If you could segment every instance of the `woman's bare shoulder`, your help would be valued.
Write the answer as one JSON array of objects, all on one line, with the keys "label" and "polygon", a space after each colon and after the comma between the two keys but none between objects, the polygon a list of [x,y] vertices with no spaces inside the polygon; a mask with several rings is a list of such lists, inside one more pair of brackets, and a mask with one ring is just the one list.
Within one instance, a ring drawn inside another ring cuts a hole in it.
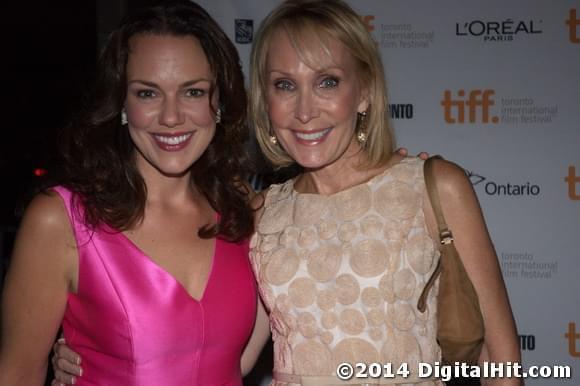
[{"label": "woman's bare shoulder", "polygon": [[445,159],[433,159],[433,172],[437,185],[439,191],[448,196],[456,197],[473,192],[472,186],[463,168],[456,163]]},{"label": "woman's bare shoulder", "polygon": [[48,230],[62,230],[63,226],[69,226],[69,218],[63,201],[60,195],[53,190],[48,190],[48,191],[37,194],[31,201],[27,207],[23,219],[22,226],[28,225],[33,226],[36,228]]}]

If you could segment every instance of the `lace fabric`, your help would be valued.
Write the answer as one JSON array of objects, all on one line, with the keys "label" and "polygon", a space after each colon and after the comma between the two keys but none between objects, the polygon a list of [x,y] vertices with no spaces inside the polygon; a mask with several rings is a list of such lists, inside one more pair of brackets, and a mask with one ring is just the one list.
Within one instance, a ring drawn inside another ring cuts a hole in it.
[{"label": "lace fabric", "polygon": [[[423,177],[423,161],[415,158],[406,158],[369,181],[329,196],[298,193],[294,188],[294,180],[272,186],[266,197],[264,212],[251,243],[251,259],[262,297],[269,311],[274,344],[274,368],[276,372],[306,376],[333,376],[339,362],[392,363],[394,370],[405,362],[412,374],[417,372],[419,362],[432,363],[441,359],[436,339],[436,287],[427,300],[429,313],[418,313],[416,306],[420,292],[436,265],[438,252],[427,230],[423,210],[425,187]],[[443,384],[436,380],[426,380],[423,385]]]}]

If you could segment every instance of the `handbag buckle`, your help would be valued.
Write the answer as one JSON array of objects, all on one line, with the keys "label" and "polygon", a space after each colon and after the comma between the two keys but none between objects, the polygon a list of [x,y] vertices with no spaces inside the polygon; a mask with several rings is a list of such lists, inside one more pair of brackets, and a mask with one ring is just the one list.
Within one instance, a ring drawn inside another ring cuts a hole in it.
[{"label": "handbag buckle", "polygon": [[442,245],[446,245],[451,244],[454,240],[453,236],[450,230],[446,229],[440,232],[440,241]]}]

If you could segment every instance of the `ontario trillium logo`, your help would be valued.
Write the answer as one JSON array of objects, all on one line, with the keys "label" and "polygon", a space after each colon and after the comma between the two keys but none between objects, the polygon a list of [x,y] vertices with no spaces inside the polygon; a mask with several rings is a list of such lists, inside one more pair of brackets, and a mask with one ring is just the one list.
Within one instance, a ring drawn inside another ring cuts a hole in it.
[{"label": "ontario trillium logo", "polygon": [[514,183],[510,182],[506,183],[498,183],[472,171],[465,169],[464,170],[471,183],[474,187],[479,185],[484,187],[484,191],[487,195],[498,196],[538,196],[540,193],[540,186],[529,182],[523,183]]},{"label": "ontario trillium logo", "polygon": [[464,169],[464,170],[470,181],[473,186],[475,186],[482,182],[486,180],[486,178],[472,171],[470,171],[466,169]]}]

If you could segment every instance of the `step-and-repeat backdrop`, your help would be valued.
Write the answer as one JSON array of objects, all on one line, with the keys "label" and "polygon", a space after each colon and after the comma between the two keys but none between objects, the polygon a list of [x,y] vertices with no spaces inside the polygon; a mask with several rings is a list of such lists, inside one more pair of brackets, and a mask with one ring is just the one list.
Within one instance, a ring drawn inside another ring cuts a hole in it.
[{"label": "step-and-repeat backdrop", "polygon": [[[572,380],[541,379],[527,380],[528,385],[580,385],[580,2],[570,0],[548,1],[533,0],[485,1],[350,0],[351,4],[365,22],[381,51],[389,88],[390,112],[398,144],[409,148],[412,153],[422,150],[441,154],[465,168],[478,195],[496,248],[517,323],[525,366],[567,365],[572,367]],[[201,4],[218,20],[238,48],[247,74],[252,39],[262,19],[280,1],[272,0],[199,0]]]}]

